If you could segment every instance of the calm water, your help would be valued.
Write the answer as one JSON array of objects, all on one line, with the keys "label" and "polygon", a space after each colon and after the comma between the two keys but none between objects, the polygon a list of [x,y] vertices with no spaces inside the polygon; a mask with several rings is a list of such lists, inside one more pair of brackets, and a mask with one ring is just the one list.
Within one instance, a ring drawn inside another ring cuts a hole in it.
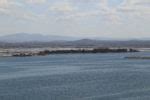
[{"label": "calm water", "polygon": [[140,52],[142,53],[120,54],[81,54],[53,55],[42,57],[36,57],[14,58],[0,58],[0,100],[150,100],[150,60],[132,60],[124,59],[125,56],[132,55],[150,55],[149,51],[148,53]]}]

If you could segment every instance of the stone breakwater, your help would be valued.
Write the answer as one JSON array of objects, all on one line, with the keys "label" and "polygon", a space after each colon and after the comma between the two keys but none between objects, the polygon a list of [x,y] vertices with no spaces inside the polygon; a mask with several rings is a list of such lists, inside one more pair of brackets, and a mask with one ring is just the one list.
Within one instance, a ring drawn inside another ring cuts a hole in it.
[{"label": "stone breakwater", "polygon": [[50,49],[46,48],[48,49],[25,49],[17,50],[19,49],[13,50],[3,50],[3,53],[1,50],[1,54],[0,54],[2,57],[2,53],[4,57],[5,56],[19,57],[34,56],[43,56],[53,54],[62,54],[73,53],[71,54],[76,53],[123,53],[134,52],[138,52],[138,50],[130,48],[60,48]]}]

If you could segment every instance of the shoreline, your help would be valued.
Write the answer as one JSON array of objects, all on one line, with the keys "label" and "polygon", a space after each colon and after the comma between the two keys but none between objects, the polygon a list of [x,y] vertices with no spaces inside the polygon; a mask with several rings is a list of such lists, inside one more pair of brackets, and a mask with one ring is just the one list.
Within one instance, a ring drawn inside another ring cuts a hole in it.
[{"label": "shoreline", "polygon": [[75,54],[80,53],[84,54],[91,53],[124,53],[135,52],[139,52],[139,50],[138,49],[128,48],[44,48],[24,49],[26,48],[22,49],[24,48],[20,49],[19,48],[17,49],[0,49],[0,57],[20,57],[35,56],[44,56],[52,54],[68,54],[70,53]]}]

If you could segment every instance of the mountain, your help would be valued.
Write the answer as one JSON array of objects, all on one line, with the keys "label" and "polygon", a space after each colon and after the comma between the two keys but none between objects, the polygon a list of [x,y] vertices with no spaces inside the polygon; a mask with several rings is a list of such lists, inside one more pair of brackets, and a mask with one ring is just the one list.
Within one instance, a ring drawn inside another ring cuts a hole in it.
[{"label": "mountain", "polygon": [[66,40],[67,41],[76,40],[76,38],[71,37],[67,36],[69,37],[65,36],[61,36],[49,35],[36,34],[24,33],[19,33],[15,34],[8,35],[2,36],[0,36],[0,42],[16,43],[21,42],[46,42],[57,41],[61,41]]},{"label": "mountain", "polygon": [[150,40],[146,39],[148,40],[111,40],[97,39],[89,39],[91,38],[84,39],[71,37],[67,36],[63,36],[47,35],[36,34],[22,33],[18,33],[16,34],[1,36],[0,37],[0,48],[11,48],[15,47],[17,48],[22,47],[27,48],[50,47],[131,47],[146,48],[150,47]]},{"label": "mountain", "polygon": [[19,43],[11,42],[13,43],[0,42],[0,48],[38,48],[53,47],[51,48],[58,47],[62,47],[62,48],[64,47],[69,48],[71,47],[76,48],[74,47],[79,48],[90,47],[94,48],[103,47],[120,47],[124,48],[122,47],[138,48],[150,48],[150,40],[130,40],[126,41],[112,40],[96,40],[86,39],[83,39],[79,40],[75,40],[69,41],[71,40],[65,41],[57,41],[41,42],[36,42],[38,41],[34,42],[33,41],[31,42],[17,42]]}]

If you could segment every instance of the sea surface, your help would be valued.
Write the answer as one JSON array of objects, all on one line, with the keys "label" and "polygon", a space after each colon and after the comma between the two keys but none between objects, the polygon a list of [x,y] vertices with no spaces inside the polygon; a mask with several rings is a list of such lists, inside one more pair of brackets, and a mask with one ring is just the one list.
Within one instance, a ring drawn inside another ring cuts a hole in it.
[{"label": "sea surface", "polygon": [[0,100],[150,100],[150,60],[144,60],[136,59],[138,60],[128,59],[123,58],[129,56],[150,56],[150,52],[139,52],[137,53],[117,53],[111,54],[113,53],[104,54],[98,53],[100,54],[55,54],[47,56],[27,57],[0,57]]}]

